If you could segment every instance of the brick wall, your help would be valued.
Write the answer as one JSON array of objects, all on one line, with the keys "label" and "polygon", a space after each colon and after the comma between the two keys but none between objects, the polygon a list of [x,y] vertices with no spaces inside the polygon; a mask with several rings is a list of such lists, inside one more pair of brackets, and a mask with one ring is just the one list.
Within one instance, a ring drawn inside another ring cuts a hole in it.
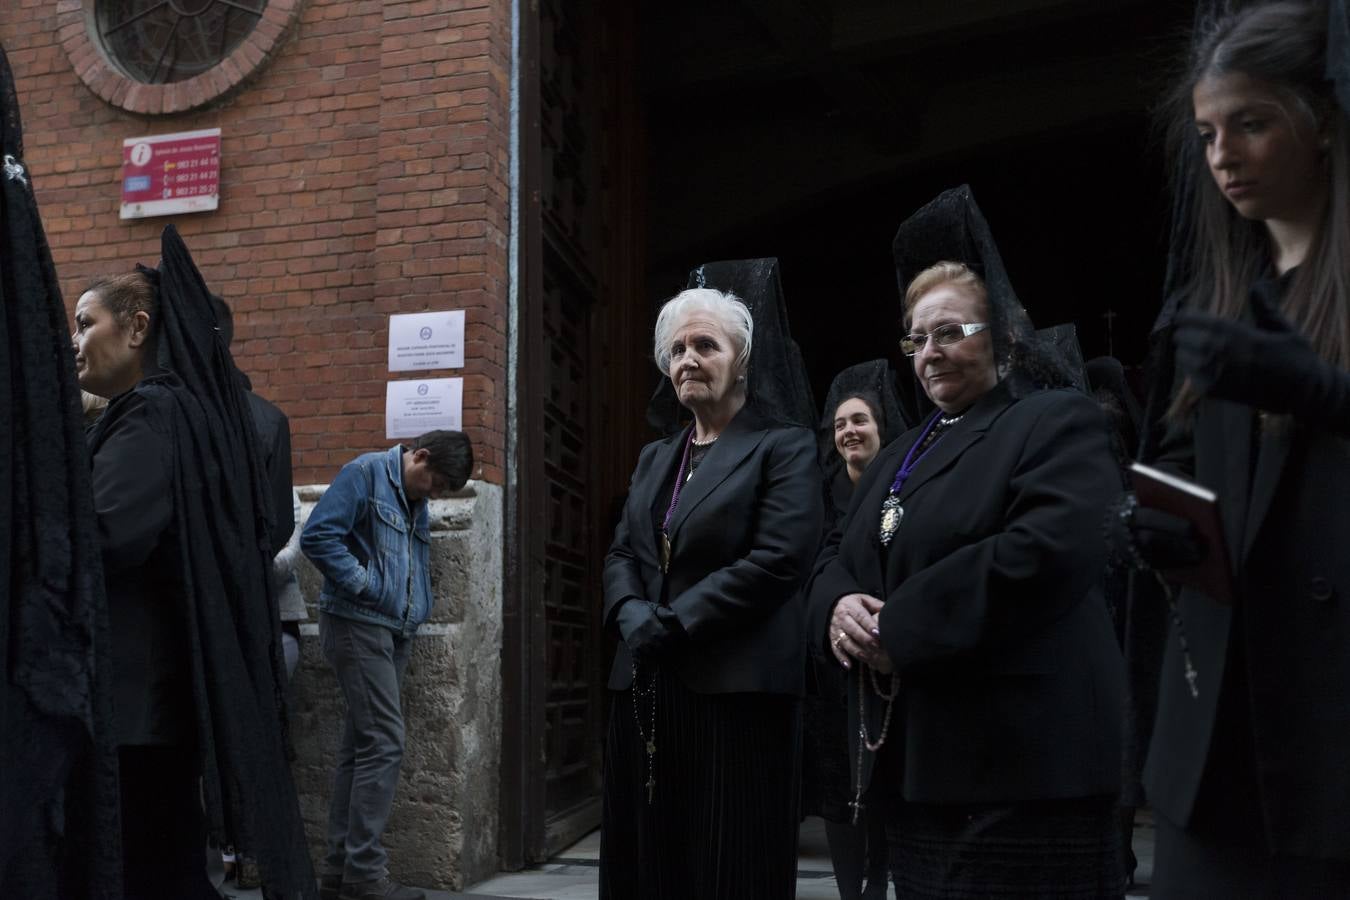
[{"label": "brick wall", "polygon": [[[78,0],[6,0],[0,35],[15,70],[25,130],[25,154],[69,308],[91,278],[157,260],[159,231],[170,220],[178,225],[209,285],[235,309],[235,357],[260,394],[276,402],[291,419],[296,483],[327,482],[342,463],[361,452],[387,445],[383,423],[388,315],[457,307],[467,310],[465,368],[432,376],[464,375],[465,426],[474,444],[482,480],[503,483],[507,295],[509,6],[505,0],[308,0],[266,63],[212,106],[181,114],[133,115],[95,95],[77,73],[69,47]],[[221,203],[217,212],[125,222],[119,220],[121,147],[124,137],[209,128],[223,129]]]}]

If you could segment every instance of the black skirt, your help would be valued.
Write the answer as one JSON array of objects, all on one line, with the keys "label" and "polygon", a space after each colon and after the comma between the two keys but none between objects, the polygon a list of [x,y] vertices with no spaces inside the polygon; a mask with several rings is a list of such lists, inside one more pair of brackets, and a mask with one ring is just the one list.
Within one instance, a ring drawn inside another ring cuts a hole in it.
[{"label": "black skirt", "polygon": [[[655,752],[652,772],[634,713],[634,690],[615,692],[610,718],[604,767],[604,796],[600,862],[600,897],[604,900],[718,900],[722,898],[791,898],[795,895],[799,760],[799,704],[795,697],[772,694],[696,694],[671,675],[656,676]],[[644,730],[651,735],[650,700],[644,693],[638,700]],[[648,803],[648,777],[655,785]]]},{"label": "black skirt", "polygon": [[804,816],[816,815],[837,823],[849,823],[853,817],[848,805],[852,798],[848,736],[848,716],[847,683],[842,669],[832,663],[816,663],[813,671],[808,671],[808,684],[814,683],[815,687],[803,700],[803,761],[802,812]]},{"label": "black skirt", "polygon": [[1120,837],[1114,796],[1082,799],[1032,802],[1007,805],[953,805],[894,803],[888,817],[887,835],[892,873],[900,900],[984,900],[990,898],[1081,898],[1085,900],[1117,900],[1124,892]]}]

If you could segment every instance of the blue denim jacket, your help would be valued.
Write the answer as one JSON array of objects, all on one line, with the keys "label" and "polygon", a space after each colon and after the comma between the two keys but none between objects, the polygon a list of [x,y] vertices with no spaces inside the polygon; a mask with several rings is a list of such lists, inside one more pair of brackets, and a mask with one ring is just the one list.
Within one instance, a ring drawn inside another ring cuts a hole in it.
[{"label": "blue denim jacket", "polygon": [[318,607],[331,614],[384,626],[410,636],[429,615],[432,603],[429,572],[429,528],[427,503],[419,500],[410,519],[402,484],[402,445],[396,445],[387,451],[367,453],[344,465],[312,512],[301,536],[301,549],[324,577]]}]

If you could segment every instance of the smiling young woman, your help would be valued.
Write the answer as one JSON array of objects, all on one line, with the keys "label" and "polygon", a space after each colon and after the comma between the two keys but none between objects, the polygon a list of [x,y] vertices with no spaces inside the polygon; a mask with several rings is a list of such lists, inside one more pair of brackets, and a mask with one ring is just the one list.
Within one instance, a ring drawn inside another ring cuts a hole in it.
[{"label": "smiling young woman", "polygon": [[855,484],[864,470],[881,448],[879,402],[861,394],[856,394],[839,403],[834,413],[834,441],[837,452],[845,464],[849,479]]}]

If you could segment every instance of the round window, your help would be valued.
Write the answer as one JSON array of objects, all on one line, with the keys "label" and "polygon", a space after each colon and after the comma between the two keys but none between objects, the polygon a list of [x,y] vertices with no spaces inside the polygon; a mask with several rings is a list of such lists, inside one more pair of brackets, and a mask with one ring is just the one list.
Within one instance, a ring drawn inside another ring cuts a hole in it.
[{"label": "round window", "polygon": [[211,69],[232,53],[250,34],[263,16],[268,0],[98,0],[95,7],[98,35],[107,54],[129,78],[147,85],[185,81]]}]

